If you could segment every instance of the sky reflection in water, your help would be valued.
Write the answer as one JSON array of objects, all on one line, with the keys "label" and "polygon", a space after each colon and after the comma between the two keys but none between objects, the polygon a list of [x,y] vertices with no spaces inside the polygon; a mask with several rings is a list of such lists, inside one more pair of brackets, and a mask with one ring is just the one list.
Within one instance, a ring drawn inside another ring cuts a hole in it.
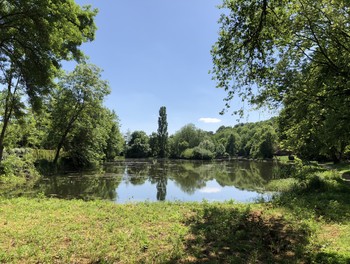
[{"label": "sky reflection in water", "polygon": [[189,161],[163,161],[141,160],[126,160],[108,164],[105,168],[105,172],[101,174],[89,173],[77,173],[47,178],[40,182],[36,187],[37,192],[43,193],[47,196],[52,196],[67,199],[75,198],[88,200],[95,199],[105,199],[120,203],[142,201],[200,201],[204,200],[213,201],[235,200],[241,202],[246,202],[262,198],[268,198],[268,194],[263,193],[263,186],[274,177],[275,165],[270,162],[236,161],[215,161],[211,162]]}]

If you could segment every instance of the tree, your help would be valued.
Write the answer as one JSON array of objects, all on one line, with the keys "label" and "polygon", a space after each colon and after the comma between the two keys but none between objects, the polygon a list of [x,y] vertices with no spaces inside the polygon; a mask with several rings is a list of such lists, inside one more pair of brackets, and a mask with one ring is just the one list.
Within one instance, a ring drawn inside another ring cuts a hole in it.
[{"label": "tree", "polygon": [[149,139],[149,143],[151,151],[151,156],[153,157],[157,157],[159,155],[159,151],[158,134],[154,132],[150,135]]},{"label": "tree", "polygon": [[159,111],[158,126],[158,138],[159,152],[159,156],[160,158],[164,158],[167,156],[168,140],[168,130],[167,132],[168,125],[167,120],[166,107],[164,106],[162,106]]},{"label": "tree", "polygon": [[202,130],[197,128],[192,124],[188,124],[183,127],[173,135],[171,140],[172,144],[172,151],[171,156],[177,158],[181,157],[182,151],[183,153],[186,149],[190,149],[195,147],[199,145],[202,140],[204,140],[205,134]]},{"label": "tree", "polygon": [[215,156],[215,145],[211,140],[207,139],[205,139],[197,146],[193,148],[192,157],[189,158],[192,158],[197,159],[208,160],[213,159]]},{"label": "tree", "polygon": [[97,66],[89,64],[78,64],[72,73],[64,74],[63,75],[58,83],[57,89],[52,98],[51,105],[51,110],[52,122],[49,137],[56,147],[56,153],[53,163],[56,164],[58,160],[61,149],[67,141],[69,136],[78,136],[72,133],[75,128],[79,129],[79,133],[82,137],[87,132],[88,128],[94,127],[99,117],[99,112],[103,108],[102,105],[104,97],[110,92],[107,82],[100,79],[101,75],[101,71]]},{"label": "tree", "polygon": [[81,7],[72,0],[36,1],[8,1],[0,1],[0,82],[2,101],[0,106],[3,110],[0,137],[0,161],[2,160],[6,130],[13,117],[20,118],[23,114],[24,103],[22,99],[25,94],[35,111],[41,106],[42,96],[48,94],[54,78],[59,68],[61,60],[81,60],[84,56],[78,47],[84,42],[93,40],[96,28],[94,22],[94,18],[97,12],[89,7]]},{"label": "tree", "polygon": [[151,149],[150,150],[149,139],[147,135],[144,131],[134,131],[131,135],[130,142],[129,140],[126,152],[126,157],[129,158],[145,158],[149,157]]},{"label": "tree", "polygon": [[215,157],[217,158],[221,158],[225,157],[226,154],[225,147],[222,143],[217,143],[215,147]]},{"label": "tree", "polygon": [[[115,142],[112,142],[113,138],[111,135],[112,128],[115,124],[115,115],[112,114],[110,110],[101,106],[100,108],[96,107],[92,108],[89,110],[84,111],[84,115],[77,119],[63,146],[65,153],[65,160],[67,161],[76,168],[82,168],[100,164],[104,160],[108,159],[113,160],[118,151],[117,147],[123,143],[117,138]],[[107,149],[112,152],[106,152]]]},{"label": "tree", "polygon": [[[46,111],[40,111],[39,113],[35,113],[31,108],[27,108],[25,114],[25,116],[15,123],[15,121],[11,123],[8,129],[8,134],[13,134],[13,132],[10,132],[11,128],[10,127],[14,124],[19,123],[20,128],[18,129],[21,133],[20,137],[16,139],[20,141],[17,143],[19,147],[27,147],[37,149],[44,147],[45,140],[47,136],[49,125],[51,121],[50,118],[50,114]],[[8,140],[9,139],[5,138],[7,148]]]},{"label": "tree", "polygon": [[[318,104],[310,102],[307,97],[297,97],[290,94],[286,100],[285,107],[281,112],[278,121],[281,140],[284,147],[290,150],[301,158],[311,160],[320,160],[331,159],[335,162],[339,162],[342,158],[347,145],[350,145],[350,133],[343,133],[350,130],[350,125],[346,122],[346,117],[337,113],[339,105],[333,104],[337,110],[333,109],[326,110]],[[345,115],[347,110],[343,109]]]},{"label": "tree", "polygon": [[254,136],[251,138],[250,145],[250,153],[252,157],[257,158],[262,158],[267,159],[265,158],[272,159],[276,149],[277,136],[276,133],[273,128],[266,125],[264,125],[255,130]]},{"label": "tree", "polygon": [[[226,104],[230,108],[230,101],[236,94],[253,105],[261,106],[265,105],[274,106],[282,105],[292,113],[287,113],[285,123],[291,122],[285,135],[290,135],[293,128],[304,128],[299,131],[303,134],[316,133],[322,140],[327,142],[327,148],[341,156],[345,146],[349,144],[350,98],[350,36],[349,11],[350,5],[348,1],[306,0],[286,0],[282,1],[272,0],[249,1],[239,0],[225,0],[222,6],[230,11],[220,18],[221,28],[219,38],[211,51],[214,63],[213,72],[218,87],[223,88],[227,91]],[[310,126],[304,126],[302,117],[306,115],[318,120],[317,124]],[[299,141],[305,138],[305,142],[299,142],[305,145],[310,137],[299,137]],[[332,130],[332,124],[337,124],[336,130]]]},{"label": "tree", "polygon": [[226,147],[226,151],[230,156],[234,156],[236,155],[238,151],[239,137],[237,133],[233,133],[229,136]]},{"label": "tree", "polygon": [[110,125],[105,127],[108,129],[108,135],[106,143],[106,146],[104,151],[106,160],[111,161],[112,161],[119,155],[123,152],[124,144],[124,139],[120,131],[119,126],[119,120],[117,116],[114,111],[109,114],[109,120],[106,122]]}]

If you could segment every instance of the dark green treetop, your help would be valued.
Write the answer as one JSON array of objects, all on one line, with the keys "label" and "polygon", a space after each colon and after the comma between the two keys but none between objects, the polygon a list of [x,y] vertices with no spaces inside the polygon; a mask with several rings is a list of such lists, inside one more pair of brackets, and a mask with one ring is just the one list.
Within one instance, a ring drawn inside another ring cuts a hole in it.
[{"label": "dark green treetop", "polygon": [[158,132],[157,130],[158,139],[159,157],[164,158],[167,156],[168,140],[168,125],[167,120],[166,107],[164,106],[162,106],[159,111],[158,126]]}]

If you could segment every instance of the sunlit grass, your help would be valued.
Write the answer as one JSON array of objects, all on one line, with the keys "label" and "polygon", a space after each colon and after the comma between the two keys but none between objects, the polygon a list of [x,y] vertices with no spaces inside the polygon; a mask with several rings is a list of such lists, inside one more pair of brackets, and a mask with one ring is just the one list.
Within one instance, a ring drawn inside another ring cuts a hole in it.
[{"label": "sunlit grass", "polygon": [[266,190],[271,191],[280,192],[287,191],[293,188],[293,187],[297,182],[297,180],[293,178],[287,178],[285,179],[279,179],[270,181],[265,187]]},{"label": "sunlit grass", "polygon": [[154,204],[148,203],[138,204],[118,205],[107,202],[101,202],[65,201],[53,199],[30,199],[19,198],[10,200],[1,200],[0,215],[0,262],[49,263],[53,262],[66,263],[94,262],[103,261],[111,262],[118,261],[132,263],[137,263],[141,261],[151,262],[152,258],[164,259],[170,256],[174,258],[181,257],[184,237],[189,228],[182,223],[183,217],[191,211],[191,205],[185,207],[179,204],[170,204],[164,203]]},{"label": "sunlit grass", "polygon": [[122,205],[104,201],[92,201],[48,199],[40,196],[36,198],[18,198],[10,199],[0,198],[0,263],[350,263],[350,185],[342,179],[341,174],[334,170],[327,171],[316,167],[306,167],[296,177],[271,181],[266,188],[280,193],[269,203],[240,204],[235,202],[213,203],[206,202],[196,203],[169,202],[151,203],[131,203]]},{"label": "sunlit grass", "polygon": [[290,206],[279,205],[275,203],[257,204],[238,204],[233,202],[219,203],[135,203],[120,205],[102,201],[85,202],[78,200],[69,201],[43,198],[0,199],[0,263],[152,263],[265,263],[293,263],[306,262],[318,258],[328,258],[349,260],[347,253],[350,243],[347,233],[350,229],[349,221],[341,218],[338,221],[327,219],[328,210],[324,212],[325,218],[311,211],[306,215],[298,205]]},{"label": "sunlit grass", "polygon": [[284,163],[289,162],[289,158],[288,155],[284,155],[286,156],[275,156],[276,160],[280,162],[286,162]]}]

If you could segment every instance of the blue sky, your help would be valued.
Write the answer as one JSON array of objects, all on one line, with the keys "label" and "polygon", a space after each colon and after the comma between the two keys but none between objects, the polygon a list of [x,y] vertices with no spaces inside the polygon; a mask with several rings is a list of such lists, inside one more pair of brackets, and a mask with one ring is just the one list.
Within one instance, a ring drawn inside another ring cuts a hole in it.
[{"label": "blue sky", "polygon": [[[116,111],[120,119],[122,132],[139,130],[143,130],[148,134],[157,130],[158,111],[161,106],[167,106],[168,130],[171,135],[188,123],[193,123],[199,128],[209,131],[214,131],[222,125],[231,126],[237,123],[237,117],[228,113],[222,116],[218,114],[224,106],[225,91],[215,88],[216,85],[208,71],[212,68],[210,50],[217,38],[219,29],[218,20],[222,11],[215,7],[222,1],[214,0],[77,0],[77,4],[84,5],[90,4],[99,10],[96,20],[97,28],[95,41],[82,46],[83,51],[89,56],[91,62],[103,69],[103,78],[109,81],[112,92],[104,102],[107,107]],[[241,122],[266,120],[271,115],[266,112],[251,112]],[[69,64],[65,64],[65,68],[69,70]]]}]

